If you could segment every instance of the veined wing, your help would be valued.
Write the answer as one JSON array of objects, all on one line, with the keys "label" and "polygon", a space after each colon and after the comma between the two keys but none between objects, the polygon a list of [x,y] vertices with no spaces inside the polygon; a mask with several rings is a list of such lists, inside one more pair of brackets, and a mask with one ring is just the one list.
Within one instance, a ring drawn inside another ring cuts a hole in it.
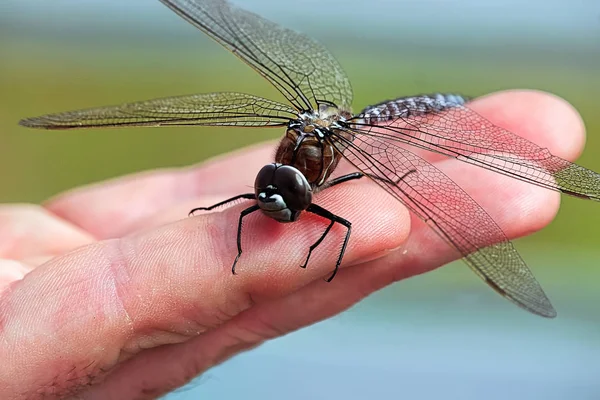
[{"label": "veined wing", "polygon": [[160,0],[167,6],[228,49],[253,68],[270,82],[300,111],[318,108],[318,103],[331,102],[340,107],[349,110],[352,100],[352,90],[348,78],[339,64],[326,48],[309,37],[282,27],[251,12],[234,7],[224,0]]},{"label": "veined wing", "polygon": [[248,94],[229,92],[224,92],[163,98],[112,106],[79,110],[45,115],[21,120],[20,124],[28,127],[48,129],[60,129],[106,127],[141,126],[247,126],[251,127],[284,126],[292,119],[296,117],[295,110],[289,106],[270,100]]},{"label": "veined wing", "polygon": [[[528,140],[495,125],[466,106],[466,99],[456,95],[443,95],[439,94],[401,98],[366,108],[356,118],[356,126],[363,130],[368,130],[370,135],[386,140],[398,141],[439,153],[543,187],[579,197],[600,201],[600,174],[551,154],[547,149],[543,148]],[[378,126],[373,128],[368,125]]]},{"label": "veined wing", "polygon": [[[350,163],[366,174],[374,177],[373,181],[405,205],[414,213],[423,220],[448,243],[459,251],[469,266],[491,287],[502,295],[524,308],[536,314],[546,317],[556,317],[556,312],[540,286],[527,266],[502,230],[480,205],[439,169],[408,150],[398,145],[395,140],[362,132],[356,129],[345,129],[332,142]],[[353,137],[352,141],[344,138],[342,134],[348,134]]]}]

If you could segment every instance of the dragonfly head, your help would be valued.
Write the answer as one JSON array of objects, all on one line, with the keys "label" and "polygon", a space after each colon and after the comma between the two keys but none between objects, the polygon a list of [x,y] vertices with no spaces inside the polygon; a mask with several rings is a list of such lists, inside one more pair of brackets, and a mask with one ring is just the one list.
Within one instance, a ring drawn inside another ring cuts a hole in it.
[{"label": "dragonfly head", "polygon": [[312,190],[311,186],[304,175],[297,169],[291,166],[277,163],[273,163],[265,166],[258,172],[255,182],[255,193],[258,205],[264,214],[280,222],[293,222],[299,217],[300,213],[308,208],[312,201]]}]

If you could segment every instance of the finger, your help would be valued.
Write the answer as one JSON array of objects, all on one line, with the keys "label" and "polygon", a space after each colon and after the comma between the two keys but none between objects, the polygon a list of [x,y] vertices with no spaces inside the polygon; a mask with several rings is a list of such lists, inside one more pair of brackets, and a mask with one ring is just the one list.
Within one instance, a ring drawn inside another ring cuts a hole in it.
[{"label": "finger", "polygon": [[[251,348],[265,340],[282,335],[332,316],[346,309],[370,294],[395,281],[430,270],[457,258],[457,253],[434,235],[428,226],[416,220],[408,240],[398,249],[376,260],[343,269],[331,283],[325,286],[319,281],[311,282],[288,295],[279,297],[256,304],[217,328],[177,345],[155,349],[129,361],[107,379],[103,388],[94,388],[87,393],[90,399],[106,397],[106,393],[126,393],[132,397],[142,390],[157,396],[183,384],[193,377],[242,350]],[[516,238],[540,229],[551,221],[558,208],[559,194],[504,177],[497,179],[488,179],[493,173],[482,169],[474,169],[465,164],[452,160],[438,165],[444,172],[453,177],[498,221],[510,238]],[[496,296],[491,290],[488,296]],[[508,301],[506,307],[513,307]]]},{"label": "finger", "polygon": [[58,255],[75,248],[93,241],[92,237],[78,228],[52,214],[40,206],[24,204],[0,205],[0,258],[20,260],[28,258]]},{"label": "finger", "polygon": [[[575,160],[580,154],[583,149],[585,141],[585,127],[579,114],[570,104],[563,99],[548,93],[532,90],[507,90],[480,97],[468,103],[468,108],[474,111],[495,125],[530,141],[534,143],[541,148],[545,148],[555,155],[570,160]],[[412,147],[408,147],[414,152],[431,162],[435,162],[448,158],[443,155]]]},{"label": "finger", "polygon": [[[103,238],[118,237],[142,226],[153,226],[146,223],[155,215],[191,202],[203,195],[213,194],[232,195],[251,191],[256,172],[265,164],[272,161],[274,143],[259,145],[249,150],[243,150],[231,156],[219,158],[201,166],[179,170],[165,170],[133,175],[66,193],[47,203],[48,209],[97,236]],[[555,155],[572,161],[581,153],[585,139],[583,124],[579,115],[566,101],[550,94],[533,91],[507,91],[490,95],[474,101],[469,106],[493,123],[549,149]],[[435,155],[428,153],[426,158],[430,160],[437,159]],[[341,163],[340,172],[348,166]],[[93,214],[88,209],[95,209]]]},{"label": "finger", "polygon": [[[75,189],[59,195],[43,204],[48,210],[78,226],[97,237],[105,239],[119,237],[130,232],[160,211],[168,209],[182,203],[198,205],[192,201],[211,194],[220,194],[222,199],[228,195],[232,196],[242,192],[253,192],[252,186],[257,173],[261,167],[272,161],[274,143],[270,142],[253,146],[225,156],[221,156],[195,167],[176,169],[163,169],[134,174]],[[186,217],[191,208],[183,211],[176,219]]]},{"label": "finger", "polygon": [[582,118],[574,107],[565,100],[557,96],[544,92],[532,90],[509,90],[490,95],[484,96],[473,101],[468,107],[474,110],[494,124],[529,140],[541,147],[549,149],[552,154],[573,161],[580,155],[583,150],[585,142],[585,128]]},{"label": "finger", "polygon": [[[313,255],[306,269],[300,268],[309,247],[324,231],[328,221],[306,213],[296,224],[280,224],[255,213],[244,222],[243,253],[235,276],[231,274],[231,265],[236,253],[235,241],[239,212],[247,206],[242,204],[222,212],[190,218],[153,230],[139,232],[121,239],[106,241],[80,248],[35,269],[22,280],[14,283],[0,296],[0,312],[3,328],[0,332],[0,342],[20,345],[0,347],[0,359],[17,360],[0,371],[0,398],[9,398],[11,393],[27,393],[34,388],[38,394],[51,389],[59,394],[74,390],[72,386],[90,383],[125,359],[146,349],[169,343],[181,342],[221,324],[253,304],[288,294],[317,278],[326,287],[320,278],[331,273],[346,230],[337,224]],[[399,246],[408,233],[408,213],[398,202],[366,181],[349,183],[336,189],[341,197],[325,199],[321,205],[353,222],[354,226],[344,262],[349,265],[361,258],[386,251]],[[369,211],[356,203],[365,191],[379,207]],[[144,382],[131,382],[133,387]]]},{"label": "finger", "polygon": [[12,282],[22,279],[28,271],[29,272],[33,268],[29,265],[22,263],[22,262],[10,259],[0,259],[0,293],[6,289]]},{"label": "finger", "polygon": [[[478,169],[474,172],[470,166],[453,160],[435,164],[448,175],[474,199],[492,218],[509,238],[516,238],[528,235],[541,229],[551,222],[557,214],[560,204],[560,194],[517,180],[504,176],[499,176],[488,170]],[[439,265],[443,265],[460,257],[460,255],[433,232],[427,224],[413,216],[410,238],[403,244],[400,254],[396,254],[407,266],[409,275],[424,273]]]}]

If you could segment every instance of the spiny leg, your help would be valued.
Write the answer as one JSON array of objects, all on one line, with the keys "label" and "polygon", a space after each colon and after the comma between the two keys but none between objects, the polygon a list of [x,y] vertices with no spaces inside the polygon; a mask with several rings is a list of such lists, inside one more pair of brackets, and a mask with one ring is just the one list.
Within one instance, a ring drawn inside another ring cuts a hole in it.
[{"label": "spiny leg", "polygon": [[327,219],[332,221],[325,232],[316,244],[318,245],[324,238],[331,228],[336,222],[346,227],[347,231],[340,253],[337,260],[335,268],[332,274],[326,281],[329,282],[335,277],[340,266],[347,247],[351,232],[351,223],[348,221],[315,204],[311,204],[306,211],[313,213]]},{"label": "spiny leg", "polygon": [[312,252],[324,239],[331,229],[335,222],[333,219],[330,223],[324,232],[321,236],[314,244],[310,246],[308,254],[304,264],[300,266],[302,267],[300,268],[306,268],[310,257],[312,253]]},{"label": "spiny leg", "polygon": [[[320,187],[320,191],[321,190],[327,189],[338,184],[352,180],[359,179],[366,175],[361,172],[356,172],[348,174],[332,179]],[[306,259],[303,265],[301,265],[301,268],[306,268],[309,260],[314,249],[319,246],[329,232],[336,221],[332,219],[330,219],[331,222],[321,236],[314,244],[310,246],[308,254]]]},{"label": "spiny leg", "polygon": [[[304,264],[300,267],[306,268],[308,262],[313,250],[322,242],[333,226],[335,222],[339,223],[347,228],[347,232],[333,274],[325,281],[330,282],[336,275],[340,265],[348,243],[351,231],[351,223],[344,219],[315,204],[312,204],[306,211],[310,212],[328,219],[331,221],[327,228],[318,240],[309,248],[309,252]],[[321,190],[327,189],[347,181],[359,179],[365,176],[367,176],[375,180],[383,181],[392,184],[397,184],[408,175],[417,171],[414,169],[408,171],[395,181],[369,174],[365,174],[361,172],[356,172],[344,175],[331,180],[322,186]]]},{"label": "spiny leg", "polygon": [[361,172],[353,172],[355,173],[351,173],[341,176],[337,177],[326,182],[318,189],[320,190],[324,190],[337,185],[341,183],[353,180],[359,179],[365,176],[365,174]]},{"label": "spiny leg", "polygon": [[347,232],[345,236],[343,244],[334,270],[332,274],[326,281],[329,282],[335,277],[340,266],[348,244],[351,232],[351,223],[344,219],[340,218],[340,220],[336,221],[347,228]]},{"label": "spiny leg", "polygon": [[[362,172],[354,172],[330,180],[320,187],[320,190],[324,190],[337,185],[341,183],[346,182],[352,180],[359,179],[365,176]],[[300,268],[306,268],[312,252],[315,248],[319,246],[331,229],[335,222],[336,221],[332,220],[328,226],[321,236],[314,244],[310,246],[308,254],[304,264]]]},{"label": "spiny leg", "polygon": [[235,267],[242,253],[241,242],[241,238],[243,222],[243,218],[248,215],[260,209],[258,205],[254,205],[244,210],[240,214],[237,235],[237,243],[238,253],[234,261],[232,268],[232,274],[235,274]]},{"label": "spiny leg", "polygon": [[231,202],[235,201],[239,199],[255,199],[255,194],[251,193],[247,193],[245,194],[241,194],[220,202],[208,207],[201,207],[195,208],[190,211],[188,215],[191,216],[194,212],[199,211],[209,211],[213,209],[224,205]]},{"label": "spiny leg", "polygon": [[382,181],[388,183],[398,184],[401,181],[407,176],[412,173],[414,173],[418,171],[416,169],[412,169],[410,170],[409,170],[397,179],[394,181],[389,180],[391,179],[384,178],[374,175],[370,174],[366,174],[366,176],[370,177],[372,179]]},{"label": "spiny leg", "polygon": [[413,169],[408,171],[403,175],[396,180],[397,181],[392,181],[386,178],[383,178],[375,175],[358,172],[351,173],[332,179],[321,186],[318,190],[324,190],[345,182],[352,180],[360,179],[366,176],[370,177],[372,179],[390,183],[398,184],[402,180],[411,173],[415,172],[417,170]]}]

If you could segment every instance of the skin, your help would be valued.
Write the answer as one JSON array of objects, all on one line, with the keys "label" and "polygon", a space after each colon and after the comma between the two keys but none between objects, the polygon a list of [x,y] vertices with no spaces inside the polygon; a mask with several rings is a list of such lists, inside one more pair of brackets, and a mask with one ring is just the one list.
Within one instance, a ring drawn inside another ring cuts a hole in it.
[{"label": "skin", "polygon": [[[150,171],[80,188],[59,195],[41,205],[7,204],[0,206],[0,356],[0,398],[9,399],[73,396],[88,399],[153,398],[180,386],[218,363],[264,342],[339,313],[375,291],[394,282],[438,267],[460,256],[398,202],[366,179],[346,183],[319,194],[314,202],[353,222],[352,237],[340,271],[330,284],[322,280],[332,271],[345,230],[336,225],[324,243],[314,253],[307,269],[299,268],[310,246],[327,225],[323,219],[306,213],[295,224],[279,224],[256,212],[244,224],[243,253],[234,276],[230,269],[236,253],[235,238],[238,213],[250,203],[244,202],[223,210],[187,218],[187,212],[194,207],[209,205],[239,193],[250,192],[257,171],[273,157],[274,142],[249,148],[190,168]],[[513,91],[493,94],[477,100],[470,106],[494,123],[547,148],[559,156],[573,161],[583,149],[585,134],[581,118],[567,102],[551,95],[533,91]],[[452,160],[426,155],[482,205],[512,239],[540,230],[554,218],[559,206],[559,194]],[[338,174],[351,170],[340,164]]]}]

